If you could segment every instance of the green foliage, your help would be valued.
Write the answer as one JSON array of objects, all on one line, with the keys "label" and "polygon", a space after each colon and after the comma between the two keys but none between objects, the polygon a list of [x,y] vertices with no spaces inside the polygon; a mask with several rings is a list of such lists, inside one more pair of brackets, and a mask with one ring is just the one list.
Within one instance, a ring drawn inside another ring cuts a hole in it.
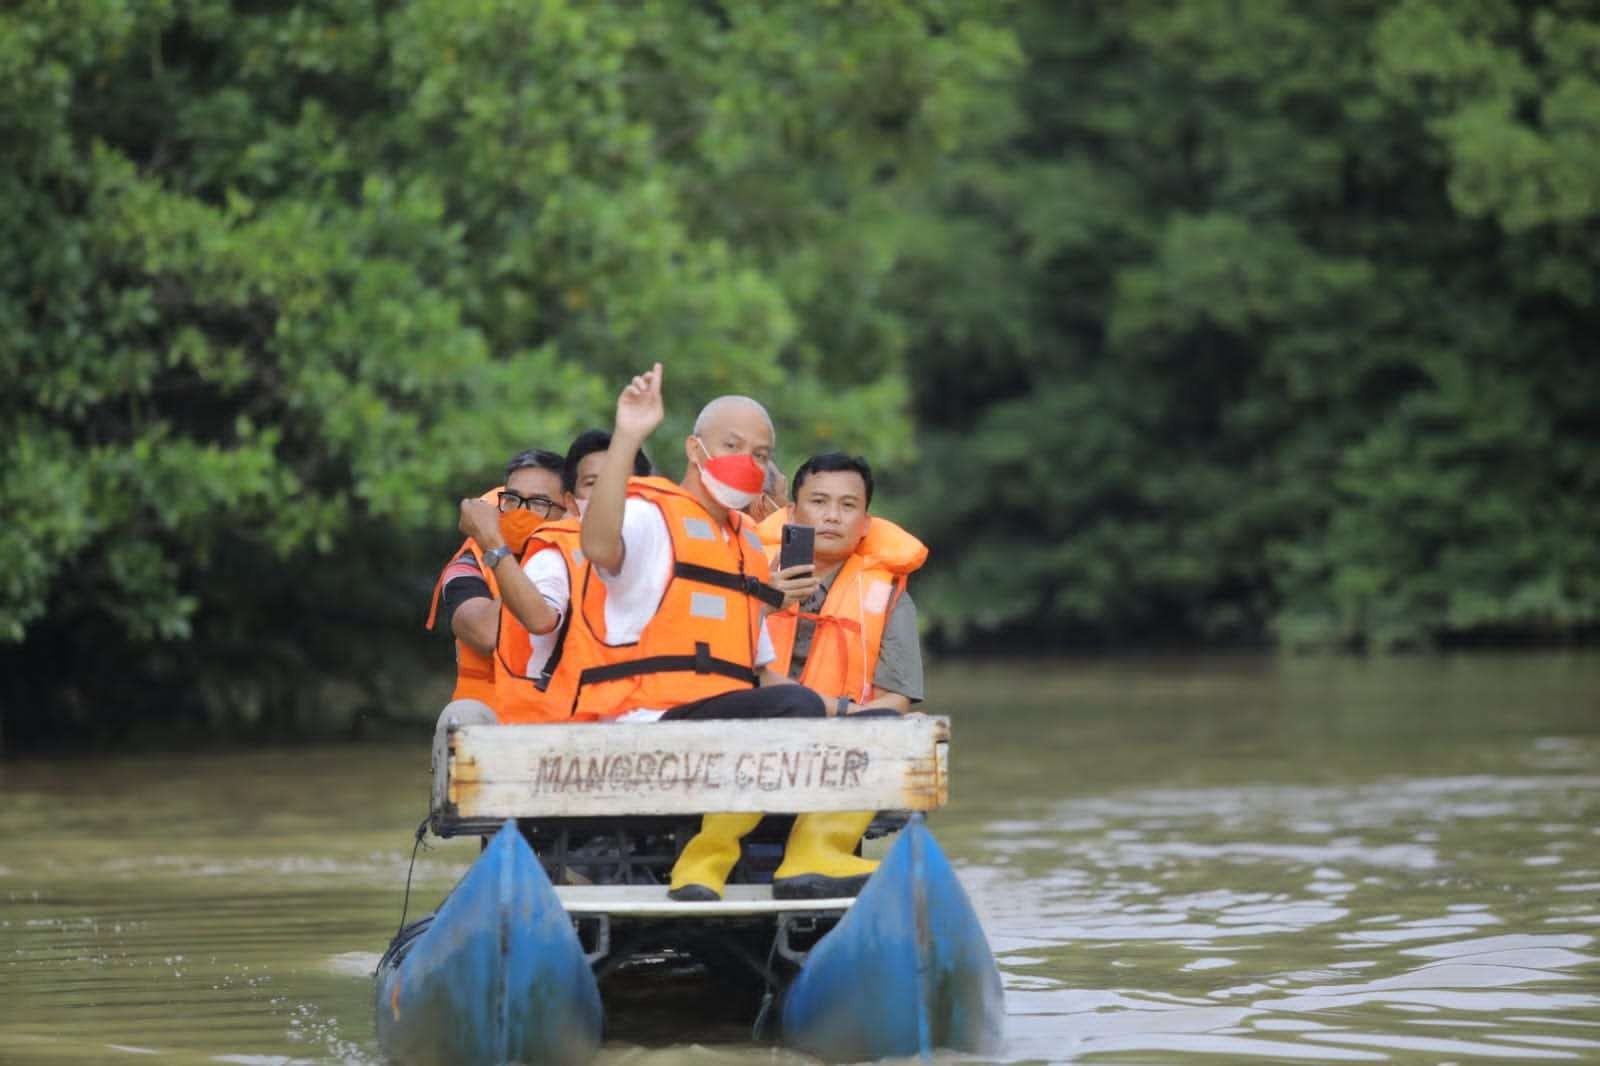
[{"label": "green foliage", "polygon": [[1592,631],[1600,622],[1600,185],[1600,22],[1589,3],[1152,0],[1100,5],[957,0],[672,3],[539,0],[63,0],[0,12],[0,130],[10,163],[0,174],[0,693],[12,742],[167,726],[295,732],[345,709],[401,710],[413,661],[443,664],[442,640],[412,655],[431,575],[452,545],[453,499],[494,483],[505,455],[607,420],[617,384],[655,359],[666,363],[669,419],[652,448],[671,474],[697,405],[728,390],[771,398],[787,466],[820,445],[865,451],[888,474],[886,504],[934,544],[918,601],[947,644],[1224,640],[1375,646]]},{"label": "green foliage", "polygon": [[1035,5],[1023,13],[1025,127],[1004,152],[965,153],[946,171],[893,298],[913,315],[916,403],[927,447],[905,506],[944,563],[922,583],[919,599],[950,641],[1098,642],[1197,638],[1348,646],[1583,632],[1600,622],[1600,365],[1594,358],[1600,261],[1600,25],[1591,5],[1416,1],[1325,5],[1151,0],[1125,5]]},{"label": "green foliage", "polygon": [[835,441],[896,461],[910,456],[903,323],[880,300],[907,234],[893,206],[988,122],[987,95],[1017,57],[1009,32],[986,19],[992,5],[939,0],[854,4],[593,4],[564,0],[79,1],[16,7],[0,15],[0,127],[9,161],[0,181],[0,439],[6,442],[0,474],[0,640],[6,641],[5,732],[19,744],[77,732],[119,733],[141,718],[295,730],[320,717],[323,686],[347,681],[378,706],[394,698],[434,569],[452,545],[453,499],[494,484],[505,456],[531,444],[560,448],[583,426],[607,421],[617,384],[657,358],[667,364],[672,420],[655,446],[670,469],[696,406],[720,391],[776,396],[786,455]]}]

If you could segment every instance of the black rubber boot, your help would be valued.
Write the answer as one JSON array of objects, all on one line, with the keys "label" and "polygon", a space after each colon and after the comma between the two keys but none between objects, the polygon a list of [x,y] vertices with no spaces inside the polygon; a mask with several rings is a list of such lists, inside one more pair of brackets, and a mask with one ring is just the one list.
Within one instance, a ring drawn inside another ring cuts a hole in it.
[{"label": "black rubber boot", "polygon": [[777,899],[821,899],[848,898],[857,896],[870,878],[870,873],[851,877],[831,877],[819,874],[801,874],[773,880],[772,896]]},{"label": "black rubber boot", "polygon": [[709,887],[693,883],[689,883],[676,888],[670,889],[668,895],[670,899],[680,902],[716,902],[721,899],[721,895]]}]

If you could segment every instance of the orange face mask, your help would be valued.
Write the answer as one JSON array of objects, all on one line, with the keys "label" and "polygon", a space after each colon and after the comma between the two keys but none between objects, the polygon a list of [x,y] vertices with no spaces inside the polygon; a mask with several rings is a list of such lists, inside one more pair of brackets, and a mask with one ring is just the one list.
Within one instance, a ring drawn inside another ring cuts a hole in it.
[{"label": "orange face mask", "polygon": [[517,555],[521,555],[526,542],[538,527],[546,521],[542,516],[524,509],[517,510],[500,514],[500,530],[507,543]]}]

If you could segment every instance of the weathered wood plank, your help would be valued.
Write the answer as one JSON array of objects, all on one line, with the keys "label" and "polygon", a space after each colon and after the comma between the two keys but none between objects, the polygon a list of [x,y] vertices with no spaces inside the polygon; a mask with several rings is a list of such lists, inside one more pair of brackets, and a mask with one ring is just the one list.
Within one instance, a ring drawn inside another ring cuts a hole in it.
[{"label": "weathered wood plank", "polygon": [[904,717],[790,721],[739,721],[519,726],[465,726],[451,732],[444,820],[704,813],[708,811],[759,811],[775,813],[877,809],[931,810],[947,802],[946,752],[949,719],[912,714]]},{"label": "weathered wood plank", "polygon": [[662,885],[557,886],[554,891],[570,915],[608,915],[616,917],[632,917],[700,919],[714,917],[816,913],[842,914],[854,902],[853,898],[791,900],[773,899],[770,885],[725,885],[721,901],[684,903],[669,900]]}]

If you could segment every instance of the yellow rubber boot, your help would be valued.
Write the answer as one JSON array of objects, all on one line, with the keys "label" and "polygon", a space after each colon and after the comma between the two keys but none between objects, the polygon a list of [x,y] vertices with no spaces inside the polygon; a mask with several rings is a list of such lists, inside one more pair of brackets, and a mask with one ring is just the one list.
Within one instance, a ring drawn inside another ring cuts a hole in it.
[{"label": "yellow rubber boot", "polygon": [[879,863],[856,856],[854,850],[874,816],[874,811],[800,815],[796,821],[786,843],[783,861],[773,876],[773,897],[783,899],[807,899],[853,897],[858,894]]},{"label": "yellow rubber boot", "polygon": [[671,874],[669,897],[677,901],[696,902],[713,902],[721,899],[726,880],[741,855],[741,839],[754,829],[763,818],[762,812],[707,814],[703,816],[701,830],[691,839],[677,859]]}]

